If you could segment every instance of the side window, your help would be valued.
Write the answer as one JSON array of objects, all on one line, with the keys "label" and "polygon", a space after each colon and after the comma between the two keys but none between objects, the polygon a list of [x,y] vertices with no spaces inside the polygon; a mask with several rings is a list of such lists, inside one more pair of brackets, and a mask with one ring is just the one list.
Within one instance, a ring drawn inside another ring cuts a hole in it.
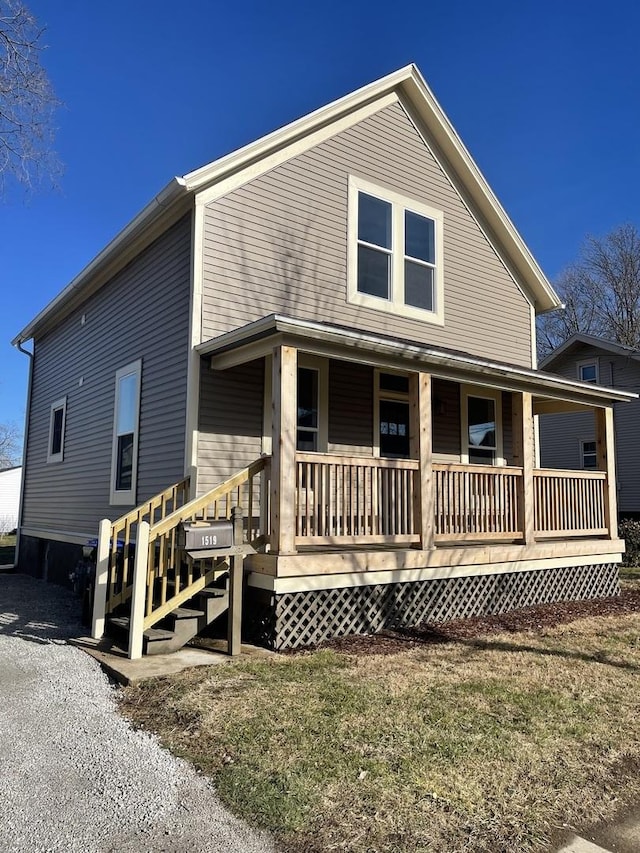
[{"label": "side window", "polygon": [[49,433],[47,455],[47,463],[53,463],[62,462],[64,457],[64,442],[66,422],[66,413],[67,399],[66,396],[51,404],[50,417]]},{"label": "side window", "polygon": [[596,442],[591,440],[580,440],[581,454],[581,464],[583,469],[597,469],[597,451]]},{"label": "side window", "polygon": [[599,384],[598,365],[597,361],[584,361],[578,363],[578,377],[581,381]]},{"label": "side window", "polygon": [[501,392],[493,392],[487,389],[475,389],[463,386],[461,411],[462,423],[462,462],[474,465],[504,465],[502,450],[502,415]]},{"label": "side window", "polygon": [[312,368],[299,366],[297,378],[297,451],[313,452],[318,451],[319,425],[319,370]]},{"label": "side window", "polygon": [[297,380],[297,428],[296,449],[301,452],[326,452],[328,437],[328,360],[300,353],[298,361]]},{"label": "side window", "polygon": [[117,505],[135,505],[136,500],[138,446],[141,371],[142,361],[138,360],[117,371],[115,385],[114,418],[112,456],[110,503]]}]

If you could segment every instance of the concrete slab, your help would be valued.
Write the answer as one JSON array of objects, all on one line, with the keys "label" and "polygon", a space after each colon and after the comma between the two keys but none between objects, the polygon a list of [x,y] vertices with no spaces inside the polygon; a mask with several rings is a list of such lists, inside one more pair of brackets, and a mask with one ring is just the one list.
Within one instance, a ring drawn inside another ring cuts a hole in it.
[{"label": "concrete slab", "polygon": [[589,833],[593,840],[616,853],[638,853],[640,849],[640,810],[634,809],[623,818],[609,824],[600,825]]},{"label": "concrete slab", "polygon": [[564,846],[557,851],[557,853],[612,853],[607,849],[599,846],[581,837],[573,835]]},{"label": "concrete slab", "polygon": [[125,651],[109,640],[95,640],[89,637],[70,638],[70,643],[82,649],[95,659],[110,677],[119,683],[125,685],[134,684],[147,679],[176,674],[190,667],[207,666],[227,664],[234,660],[252,657],[270,657],[274,654],[258,647],[242,644],[240,658],[232,658],[223,650],[226,644],[222,641],[209,641],[208,648],[187,646],[180,650],[169,654],[145,656],[137,660],[129,660]]}]

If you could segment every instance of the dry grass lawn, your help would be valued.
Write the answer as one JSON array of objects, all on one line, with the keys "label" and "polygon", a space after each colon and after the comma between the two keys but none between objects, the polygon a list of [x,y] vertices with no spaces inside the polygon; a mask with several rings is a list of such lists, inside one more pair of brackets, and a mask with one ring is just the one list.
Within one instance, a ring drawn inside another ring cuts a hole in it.
[{"label": "dry grass lawn", "polygon": [[584,827],[640,801],[640,690],[640,612],[617,616],[585,618],[560,626],[419,645],[393,653],[360,656],[327,650],[193,670],[124,690],[121,708],[137,723],[159,733],[164,744],[211,776],[222,798],[236,813],[274,833],[286,851],[315,851],[469,853],[544,851],[565,824]]}]

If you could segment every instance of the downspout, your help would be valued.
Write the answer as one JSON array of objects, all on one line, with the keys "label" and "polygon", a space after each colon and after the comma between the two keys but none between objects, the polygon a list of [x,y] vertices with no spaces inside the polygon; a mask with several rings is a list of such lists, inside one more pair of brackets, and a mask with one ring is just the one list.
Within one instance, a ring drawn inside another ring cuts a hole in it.
[{"label": "downspout", "polygon": [[32,388],[34,353],[22,347],[22,341],[18,340],[15,345],[19,351],[25,354],[29,359],[29,371],[27,400],[25,414],[25,421],[23,445],[22,458],[22,472],[20,490],[17,531],[16,546],[14,558],[14,569],[18,568],[22,523],[26,472],[27,450],[31,404]]}]

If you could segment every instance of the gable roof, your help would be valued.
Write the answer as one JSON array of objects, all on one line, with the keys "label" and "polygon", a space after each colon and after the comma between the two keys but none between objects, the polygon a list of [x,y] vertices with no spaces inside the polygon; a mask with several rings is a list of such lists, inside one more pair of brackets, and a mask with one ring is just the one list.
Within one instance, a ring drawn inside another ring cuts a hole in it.
[{"label": "gable roof", "polygon": [[567,353],[572,349],[580,345],[587,345],[611,353],[640,361],[640,350],[606,339],[581,333],[575,333],[541,361],[540,367],[545,369],[555,363],[559,358]]},{"label": "gable roof", "polygon": [[181,177],[175,177],[96,257],[91,263],[14,338],[13,345],[26,341],[100,287],[119,269],[189,209],[194,197],[233,177],[236,182],[251,179],[272,166],[269,158],[294,156],[314,144],[314,134],[333,127],[368,106],[374,106],[391,95],[401,99],[424,126],[446,160],[447,170],[454,174],[483,218],[506,261],[524,285],[537,312],[544,312],[560,306],[560,300],[501,205],[415,65],[411,64],[317,110],[243,147]]}]

